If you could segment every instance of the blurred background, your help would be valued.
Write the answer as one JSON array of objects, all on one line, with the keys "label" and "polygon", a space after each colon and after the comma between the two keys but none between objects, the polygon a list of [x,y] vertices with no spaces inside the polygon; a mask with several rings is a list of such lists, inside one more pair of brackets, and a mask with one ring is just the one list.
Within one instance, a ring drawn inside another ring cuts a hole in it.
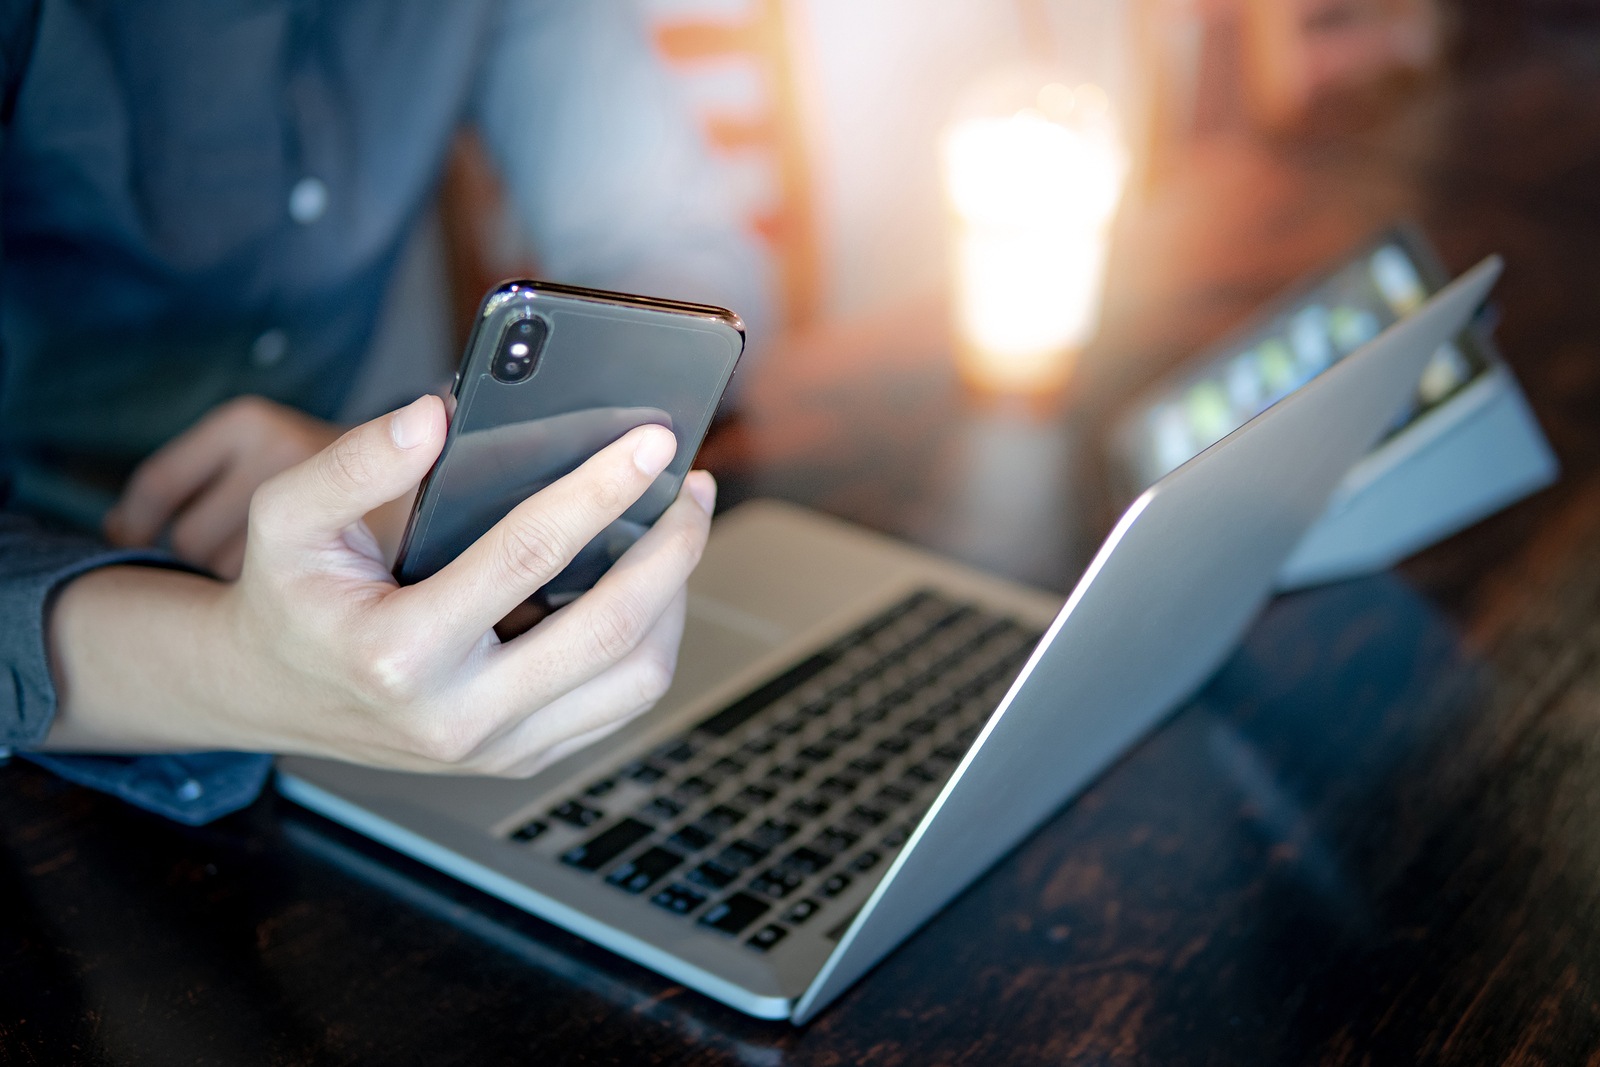
[{"label": "blurred background", "polygon": [[[836,0],[637,0],[647,13],[658,49],[727,169],[741,211],[774,257],[785,326],[804,326],[820,318],[852,317],[945,291],[949,281],[948,238],[939,156],[939,138],[975,87],[1010,69],[1037,69],[1103,89],[1131,159],[1128,187],[1134,197],[1149,198],[1195,144],[1285,134],[1317,118],[1317,109],[1361,93],[1395,93],[1435,64],[1445,30],[1434,0],[887,0],[865,5]],[[462,144],[443,205],[460,266],[476,260],[496,277],[534,260],[470,141]]]},{"label": "blurred background", "polygon": [[[738,418],[709,440],[704,461],[723,478],[725,501],[770,494],[818,506],[1038,585],[1065,588],[1114,516],[1097,443],[1130,400],[1297,284],[1330,270],[1384,226],[1416,221],[1453,272],[1496,250],[1511,259],[1505,292],[1518,286],[1518,249],[1561,229],[1561,212],[1587,211],[1587,200],[1543,203],[1538,193],[1584,144],[1589,113],[1572,111],[1593,66],[1597,10],[1562,0],[896,0],[637,0],[648,19],[652,41],[727,176],[731,206],[770,256],[777,318],[753,338]],[[433,220],[420,235],[396,303],[414,323],[374,342],[386,349],[455,353],[482,292],[504,276],[538,273],[538,261],[470,130],[457,143]],[[1559,414],[1536,381],[1530,389],[1543,421]],[[1600,256],[1574,251],[1599,273]]]}]

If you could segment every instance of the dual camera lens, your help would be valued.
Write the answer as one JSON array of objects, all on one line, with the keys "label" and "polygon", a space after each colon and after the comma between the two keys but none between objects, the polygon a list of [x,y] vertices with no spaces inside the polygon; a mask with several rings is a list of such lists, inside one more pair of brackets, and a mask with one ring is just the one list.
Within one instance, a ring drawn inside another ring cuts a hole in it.
[{"label": "dual camera lens", "polygon": [[513,383],[527,380],[535,372],[549,328],[543,319],[536,317],[517,319],[507,327],[500,340],[491,369],[494,378],[502,382]]}]

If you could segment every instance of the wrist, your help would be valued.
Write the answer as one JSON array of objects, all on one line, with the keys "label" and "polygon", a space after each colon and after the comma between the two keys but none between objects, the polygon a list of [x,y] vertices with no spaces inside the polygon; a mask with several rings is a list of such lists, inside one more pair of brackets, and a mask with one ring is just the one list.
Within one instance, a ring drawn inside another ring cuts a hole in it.
[{"label": "wrist", "polygon": [[44,748],[86,751],[165,751],[250,747],[234,742],[227,706],[230,692],[216,666],[231,659],[224,606],[229,587],[206,577],[157,567],[121,565],[92,570],[63,585],[48,610],[46,634],[57,699],[56,714]]}]

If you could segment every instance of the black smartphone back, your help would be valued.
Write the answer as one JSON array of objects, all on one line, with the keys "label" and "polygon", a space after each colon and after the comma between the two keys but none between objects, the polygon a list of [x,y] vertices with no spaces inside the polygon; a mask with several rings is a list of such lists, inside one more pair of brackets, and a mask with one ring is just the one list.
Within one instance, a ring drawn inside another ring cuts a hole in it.
[{"label": "black smartphone back", "polygon": [[403,584],[421,581],[447,564],[519,503],[561,477],[634,427],[653,422],[671,429],[679,441],[675,459],[631,508],[588,546],[537,598],[549,607],[559,606],[591,586],[675,499],[744,347],[743,325],[734,313],[715,307],[530,281],[502,282],[483,301],[452,389],[452,415],[443,452],[421,487],[396,561],[395,576]]}]

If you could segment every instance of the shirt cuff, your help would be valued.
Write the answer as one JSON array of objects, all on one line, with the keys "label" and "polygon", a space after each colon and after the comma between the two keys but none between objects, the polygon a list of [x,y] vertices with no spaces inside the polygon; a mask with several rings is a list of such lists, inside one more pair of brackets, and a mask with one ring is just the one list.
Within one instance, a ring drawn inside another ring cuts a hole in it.
[{"label": "shirt cuff", "polygon": [[0,629],[0,762],[12,752],[77,784],[108,793],[147,810],[190,825],[207,822],[248,805],[260,792],[271,769],[271,756],[240,753],[196,753],[172,755],[116,755],[47,753],[23,751],[43,742],[55,713],[57,696],[49,665],[46,614],[52,595],[70,580],[90,570],[110,565],[136,564],[185,569],[168,555],[157,551],[110,549],[85,537],[49,531],[11,514],[0,513],[0,618],[7,621]]},{"label": "shirt cuff", "polygon": [[108,793],[140,808],[187,825],[201,825],[248,806],[260,794],[272,767],[272,756],[263,754],[220,752],[135,756],[89,755],[25,752],[17,755],[79,785]]},{"label": "shirt cuff", "polygon": [[134,564],[189,570],[169,555],[146,550],[110,550],[77,537],[43,539],[41,544],[16,546],[14,556],[0,570],[0,614],[13,620],[0,636],[0,672],[8,672],[9,679],[0,673],[0,745],[22,748],[42,743],[54,718],[57,696],[49,665],[46,613],[50,600],[65,583],[91,570],[113,565]]}]

